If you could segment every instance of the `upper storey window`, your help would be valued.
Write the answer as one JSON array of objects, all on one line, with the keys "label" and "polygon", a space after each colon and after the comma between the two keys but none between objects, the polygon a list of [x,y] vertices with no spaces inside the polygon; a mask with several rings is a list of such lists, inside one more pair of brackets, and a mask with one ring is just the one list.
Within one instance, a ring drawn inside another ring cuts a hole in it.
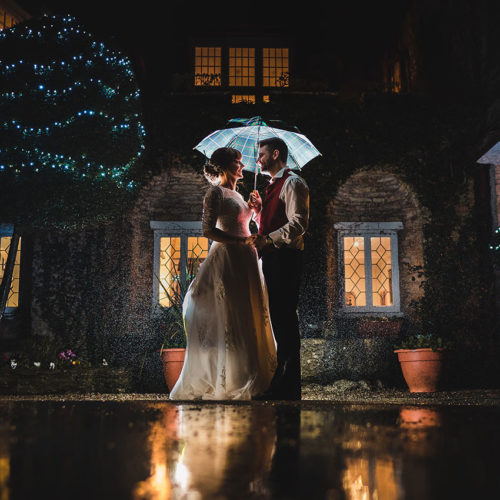
[{"label": "upper storey window", "polygon": [[[238,95],[232,95],[232,103],[246,102],[253,103],[258,99],[269,103],[269,96],[263,96],[264,89],[281,89],[290,87],[290,64],[289,57],[290,49],[286,47],[238,47],[224,46],[195,46],[194,55],[194,87],[221,87],[235,89],[240,89]],[[250,97],[246,94],[250,92]]]},{"label": "upper storey window", "polygon": [[256,63],[255,52],[255,48],[229,48],[229,86],[236,86],[240,87],[245,86],[255,86],[255,67]]},{"label": "upper storey window", "polygon": [[262,65],[263,73],[263,87],[289,87],[289,52],[288,48],[263,48],[263,67]]},{"label": "upper storey window", "polygon": [[195,61],[194,84],[196,86],[221,86],[221,47],[196,47],[195,52]]}]

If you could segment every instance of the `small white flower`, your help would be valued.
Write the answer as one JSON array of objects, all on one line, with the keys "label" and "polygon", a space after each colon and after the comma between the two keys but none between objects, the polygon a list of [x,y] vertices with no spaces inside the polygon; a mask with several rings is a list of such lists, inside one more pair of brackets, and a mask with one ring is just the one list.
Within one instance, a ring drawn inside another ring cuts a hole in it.
[{"label": "small white flower", "polygon": [[41,364],[40,362],[35,362],[33,363],[36,368],[39,368]]},{"label": "small white flower", "polygon": [[17,365],[17,363],[13,358],[10,363],[10,365],[12,369],[16,369]]},{"label": "small white flower", "polygon": [[108,366],[108,364],[105,358],[103,358],[102,361],[102,365],[104,366]]},{"label": "small white flower", "polygon": [[54,362],[50,362],[49,367],[50,370],[54,370],[55,368],[55,364]]}]

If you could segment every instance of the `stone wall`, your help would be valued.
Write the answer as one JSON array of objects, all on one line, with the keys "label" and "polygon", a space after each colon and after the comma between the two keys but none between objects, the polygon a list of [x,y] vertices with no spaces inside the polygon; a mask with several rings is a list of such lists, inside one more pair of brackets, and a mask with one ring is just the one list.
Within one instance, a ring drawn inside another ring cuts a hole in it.
[{"label": "stone wall", "polygon": [[323,339],[301,339],[301,374],[303,382],[309,382],[327,384],[339,379],[356,380],[381,381],[386,385],[394,386],[403,383],[399,364],[394,353],[391,339],[338,338],[331,338]]},{"label": "stone wall", "polygon": [[54,337],[63,346],[88,359],[99,360],[103,357],[118,364],[143,363],[139,358],[142,353],[157,348],[151,323],[153,279],[153,257],[154,235],[150,225],[150,220],[201,220],[203,195],[207,187],[205,178],[188,166],[175,165],[153,178],[143,189],[134,205],[117,221],[94,228],[71,232],[48,231],[34,236],[33,243],[31,306],[32,332],[37,335]]}]

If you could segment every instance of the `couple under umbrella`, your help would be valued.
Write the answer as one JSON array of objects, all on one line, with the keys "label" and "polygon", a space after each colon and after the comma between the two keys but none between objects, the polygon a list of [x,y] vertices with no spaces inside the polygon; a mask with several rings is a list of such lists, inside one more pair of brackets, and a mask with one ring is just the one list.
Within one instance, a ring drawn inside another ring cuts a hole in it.
[{"label": "couple under umbrella", "polygon": [[[203,234],[213,242],[208,255],[190,286],[183,303],[183,313],[187,339],[187,349],[182,373],[169,396],[175,400],[205,399],[210,400],[239,400],[262,399],[299,400],[301,396],[300,371],[300,341],[297,311],[303,248],[303,235],[308,226],[309,206],[309,191],[306,182],[289,167],[297,168],[319,153],[305,137],[300,134],[271,128],[254,121],[243,126],[214,132],[195,147],[211,158],[204,167],[205,176],[211,184],[205,196],[202,222]],[[272,177],[263,200],[255,189],[246,202],[236,188],[244,167],[244,158],[248,169],[258,169]],[[228,142],[240,147],[220,146],[214,135],[221,132],[227,137],[232,134],[231,130],[237,131]],[[258,234],[250,234],[249,223],[253,216],[259,228]],[[287,134],[292,134],[293,141],[284,139]],[[301,159],[294,155],[297,145]],[[244,137],[248,133],[253,135],[252,140]]]}]

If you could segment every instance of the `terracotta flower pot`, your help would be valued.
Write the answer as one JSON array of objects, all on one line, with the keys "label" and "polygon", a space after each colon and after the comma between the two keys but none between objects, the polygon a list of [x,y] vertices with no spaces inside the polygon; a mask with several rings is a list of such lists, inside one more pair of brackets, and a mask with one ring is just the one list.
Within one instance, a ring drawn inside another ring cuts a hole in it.
[{"label": "terracotta flower pot", "polygon": [[430,348],[412,349],[404,349],[394,350],[398,355],[398,359],[400,363],[405,380],[409,388],[410,392],[434,392],[438,390],[442,369],[443,355],[442,348],[434,351]]},{"label": "terracotta flower pot", "polygon": [[163,364],[163,371],[166,383],[168,387],[169,391],[171,391],[178,379],[182,370],[186,348],[170,348],[168,349],[162,349],[160,352]]}]

